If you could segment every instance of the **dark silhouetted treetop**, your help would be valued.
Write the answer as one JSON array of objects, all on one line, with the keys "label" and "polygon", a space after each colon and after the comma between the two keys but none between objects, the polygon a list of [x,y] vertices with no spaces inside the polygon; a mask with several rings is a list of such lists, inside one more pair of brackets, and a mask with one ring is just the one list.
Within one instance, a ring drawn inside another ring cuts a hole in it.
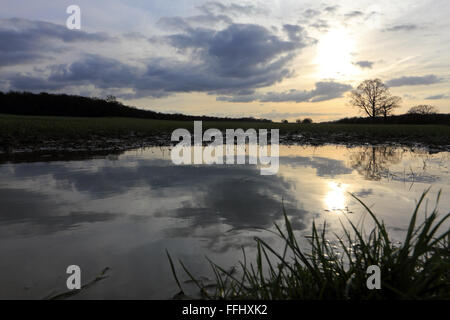
[{"label": "dark silhouetted treetop", "polygon": [[222,121],[226,120],[256,122],[271,122],[271,120],[263,119],[256,119],[251,117],[243,118],[224,118],[205,116],[196,116],[180,114],[171,114],[161,113],[149,110],[138,109],[135,107],[126,106],[121,103],[113,96],[109,96],[104,99],[62,94],[58,94],[19,92],[11,91],[7,93],[0,92],[0,113],[7,114],[49,116],[86,117],[128,117],[167,120],[185,120]]}]

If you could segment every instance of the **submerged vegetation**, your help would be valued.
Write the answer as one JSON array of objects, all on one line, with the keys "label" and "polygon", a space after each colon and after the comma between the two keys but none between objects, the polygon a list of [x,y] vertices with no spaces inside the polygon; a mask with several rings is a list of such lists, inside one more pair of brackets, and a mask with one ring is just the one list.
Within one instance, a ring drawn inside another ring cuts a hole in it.
[{"label": "submerged vegetation", "polygon": [[[205,299],[329,299],[361,300],[370,299],[450,299],[450,230],[441,233],[440,229],[449,217],[450,213],[439,219],[436,207],[419,225],[418,220],[419,210],[426,196],[426,191],[421,197],[412,215],[404,241],[399,245],[395,245],[388,235],[387,228],[364,203],[355,197],[365,208],[375,224],[374,228],[367,236],[349,220],[350,230],[343,226],[343,235],[335,234],[340,245],[336,248],[327,240],[326,225],[320,231],[313,222],[308,252],[302,249],[296,238],[286,213],[284,230],[276,224],[277,235],[284,241],[284,249],[281,253],[261,239],[256,237],[257,253],[255,261],[248,263],[244,250],[244,261],[240,261],[240,272],[228,271],[208,259],[215,277],[214,285],[206,285],[191,274],[186,266],[180,261],[181,266],[190,278],[199,288],[201,297]],[[381,271],[381,289],[369,290],[366,284],[369,275],[365,272],[370,265],[378,265]],[[177,276],[172,258],[167,254],[176,281],[181,292],[177,296],[185,295]]]}]

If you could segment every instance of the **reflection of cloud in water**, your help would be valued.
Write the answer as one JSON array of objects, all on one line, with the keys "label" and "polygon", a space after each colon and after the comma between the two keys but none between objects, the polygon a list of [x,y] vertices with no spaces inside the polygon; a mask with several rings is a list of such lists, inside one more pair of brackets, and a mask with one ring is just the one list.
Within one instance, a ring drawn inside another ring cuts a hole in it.
[{"label": "reflection of cloud in water", "polygon": [[27,235],[46,234],[76,228],[85,223],[103,222],[112,220],[118,217],[118,214],[103,212],[74,212],[76,211],[65,212],[64,208],[54,201],[48,196],[38,192],[15,189],[0,189],[0,221],[2,226],[8,226],[9,231],[11,231],[11,224],[27,223],[28,227],[18,228],[12,228],[22,235]]},{"label": "reflection of cloud in water", "polygon": [[[291,184],[276,176],[272,176],[265,178],[249,178],[245,179],[231,175],[231,177],[221,179],[220,181],[214,180],[208,183],[205,187],[205,192],[200,193],[191,201],[186,203],[180,208],[173,212],[174,215],[181,218],[188,218],[193,220],[193,224],[198,225],[210,224],[211,218],[216,222],[221,221],[233,227],[253,226],[261,228],[271,226],[275,220],[281,216],[282,206],[280,201],[283,197],[285,206],[290,211],[295,211],[295,200],[290,193]],[[246,175],[252,174],[247,172]]]},{"label": "reflection of cloud in water", "polygon": [[370,189],[362,189],[356,192],[353,193],[358,197],[359,197],[363,198],[373,194],[373,189],[369,188]]},{"label": "reflection of cloud in water", "polygon": [[36,178],[46,175],[50,175],[54,180],[59,182],[67,188],[72,187],[78,191],[87,193],[94,198],[108,196],[112,196],[120,194],[134,187],[140,187],[149,186],[156,190],[166,188],[180,187],[191,190],[194,188],[204,189],[206,185],[209,185],[208,180],[220,180],[232,176],[242,177],[251,176],[259,176],[259,172],[256,167],[247,165],[237,166],[175,166],[170,161],[154,160],[141,160],[134,166],[100,166],[93,170],[67,168],[62,163],[38,163],[31,165],[20,165],[15,168],[14,172],[14,176],[18,178],[26,178],[24,177]]},{"label": "reflection of cloud in water", "polygon": [[[444,193],[448,191],[448,153],[432,157],[427,154],[419,157],[413,152],[405,153],[397,164],[395,159],[403,150],[375,149],[375,158],[372,148],[329,148],[325,147],[284,150],[289,156],[281,156],[280,176],[261,176],[257,166],[174,166],[169,159],[163,159],[152,151],[139,154],[126,154],[113,161],[103,159],[63,162],[11,163],[0,165],[0,236],[2,244],[0,266],[5,272],[0,280],[5,284],[10,279],[21,279],[30,269],[47,270],[48,276],[40,270],[39,278],[48,283],[60,265],[76,256],[89,268],[94,268],[96,272],[106,265],[113,267],[117,278],[106,290],[111,297],[123,297],[123,288],[139,297],[148,296],[148,287],[154,288],[154,297],[161,297],[161,288],[171,288],[173,280],[164,250],[168,248],[173,255],[201,268],[192,270],[206,270],[204,260],[199,258],[206,255],[221,263],[235,263],[240,257],[242,245],[247,248],[249,255],[255,254],[253,237],[259,236],[278,249],[282,245],[275,236],[262,230],[273,226],[276,221],[282,226],[282,198],[293,229],[307,232],[313,218],[319,223],[324,219],[340,231],[339,216],[323,212],[325,199],[328,191],[330,207],[342,207],[343,188],[327,186],[329,182],[341,183],[369,204],[376,204],[375,211],[390,227],[389,231],[395,234],[404,231],[413,203],[427,186],[417,183],[417,189],[392,180],[403,181],[405,168],[406,181],[411,182],[409,167],[413,169],[415,182],[433,182],[438,180]],[[388,170],[389,178],[383,176],[377,181],[365,181],[367,168],[369,177],[376,177]],[[441,207],[448,208],[448,199],[442,196]],[[358,206],[354,218],[359,220],[359,213],[364,211]],[[350,160],[350,154],[363,153]],[[350,196],[346,194],[347,200],[353,210]],[[22,297],[19,287],[16,296]],[[364,161],[352,163],[359,159]]]},{"label": "reflection of cloud in water", "polygon": [[[101,222],[115,219],[118,215],[91,208],[71,210],[70,198],[57,203],[50,195],[58,195],[57,190],[66,190],[70,195],[78,192],[90,200],[110,198],[119,202],[133,201],[127,193],[131,190],[139,190],[139,201],[143,203],[144,211],[136,212],[134,207],[130,206],[130,210],[122,209],[132,222],[147,224],[154,214],[160,217],[172,217],[181,219],[187,224],[186,231],[192,233],[195,228],[199,230],[222,224],[233,230],[247,230],[251,228],[268,228],[282,216],[281,198],[283,199],[286,210],[293,220],[293,226],[297,229],[305,229],[305,218],[308,214],[299,202],[295,182],[284,176],[261,176],[257,167],[248,165],[216,166],[174,166],[170,160],[123,157],[112,161],[97,159],[80,162],[49,162],[10,164],[0,167],[0,174],[3,180],[14,185],[14,179],[24,182],[14,192],[10,189],[0,190],[0,197],[2,201],[1,218],[4,223],[23,222],[41,226],[40,232],[53,232],[77,227],[83,223]],[[354,169],[367,178],[378,179],[385,170],[402,159],[403,149],[384,147],[349,148],[352,168],[347,167],[344,161],[315,156],[282,156],[279,163],[292,167],[308,167],[316,169],[315,174],[319,177],[332,178],[336,176],[351,174]],[[345,205],[342,194],[339,190],[331,190],[325,201],[329,209],[340,208]],[[429,183],[436,181],[438,177],[425,173],[414,175],[414,181]],[[54,184],[46,184],[46,195],[32,191],[40,184],[53,179]],[[373,189],[363,189],[355,194],[363,198],[373,194]],[[390,180],[404,180],[403,176],[393,174],[391,169]],[[27,188],[26,180],[36,182]],[[144,202],[147,195],[148,203]],[[157,206],[155,200],[159,201]]]},{"label": "reflection of cloud in water", "polygon": [[[152,207],[151,199],[162,198],[167,201],[172,197],[183,197],[177,208],[165,209],[164,204],[155,214],[161,217],[171,216],[189,221],[191,227],[203,228],[218,224],[226,224],[229,228],[244,229],[249,227],[268,228],[282,215],[282,198],[287,212],[292,216],[300,217],[306,215],[306,211],[298,209],[297,201],[292,193],[293,187],[292,183],[281,176],[261,176],[257,166],[175,166],[168,160],[139,160],[132,166],[111,164],[102,160],[90,163],[90,167],[78,167],[72,163],[66,166],[60,162],[21,164],[15,167],[12,174],[21,180],[25,178],[37,181],[44,177],[53,179],[57,188],[83,193],[93,199],[100,199],[120,196],[133,188],[148,192],[149,200],[148,206],[150,213],[157,208]],[[61,212],[65,209],[47,196],[24,189],[18,189],[10,203],[17,206],[12,212],[19,212],[15,217],[20,217],[23,222],[52,226],[51,230],[62,230],[74,227],[83,222],[93,222],[114,219],[117,215],[105,213],[79,213]],[[145,216],[132,212],[125,212],[135,222],[148,222]],[[7,191],[1,191],[2,197],[10,197]],[[20,208],[21,198],[29,199]],[[2,220],[8,218],[8,214],[3,214]],[[38,213],[32,211],[37,208]]]},{"label": "reflection of cloud in water", "polygon": [[[247,243],[254,243],[249,235],[250,229],[256,232],[260,229],[272,227],[274,222],[282,217],[282,199],[287,213],[297,221],[295,229],[302,229],[306,226],[300,222],[306,217],[307,211],[297,208],[297,201],[293,196],[291,183],[278,176],[259,176],[259,171],[249,166],[248,170],[231,171],[228,175],[217,180],[214,176],[205,177],[206,183],[203,188],[191,201],[186,201],[177,209],[169,211],[158,212],[157,216],[163,217],[168,216],[184,219],[188,222],[188,227],[184,228],[186,236],[194,236],[205,239],[210,250],[224,252],[231,247],[238,248]],[[235,238],[234,233],[216,229],[221,224],[227,225],[228,231],[239,232],[239,230],[246,230]],[[180,228],[167,230],[169,235],[180,236]],[[212,227],[215,232],[210,232]]]},{"label": "reflection of cloud in water", "polygon": [[304,157],[299,156],[295,157],[280,157],[280,164],[286,164],[293,167],[300,166],[306,167],[310,167],[316,169],[316,175],[320,177],[334,177],[338,175],[343,175],[352,173],[353,170],[345,165],[343,161],[331,159],[320,157]]}]

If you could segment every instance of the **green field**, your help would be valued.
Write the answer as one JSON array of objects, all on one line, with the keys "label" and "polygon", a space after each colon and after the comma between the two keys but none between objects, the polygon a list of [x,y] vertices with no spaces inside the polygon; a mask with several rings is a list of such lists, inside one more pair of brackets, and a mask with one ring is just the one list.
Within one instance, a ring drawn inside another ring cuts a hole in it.
[{"label": "green field", "polygon": [[[83,143],[88,144],[93,141],[99,142],[113,139],[143,141],[150,143],[158,137],[159,144],[164,142],[169,143],[168,138],[173,130],[179,128],[185,128],[193,132],[193,122],[187,121],[175,121],[129,118],[82,118],[0,115],[0,140],[2,148],[8,150],[24,147],[40,146],[49,142],[78,144]],[[245,129],[254,128],[280,129],[281,141],[285,143],[310,143],[314,144],[335,143],[355,144],[368,143],[376,144],[383,143],[397,143],[407,145],[419,144],[426,146],[448,149],[450,138],[450,126],[428,125],[395,125],[335,124],[293,124],[228,121],[212,121],[203,123],[203,129],[214,128],[223,130],[241,128]]]}]

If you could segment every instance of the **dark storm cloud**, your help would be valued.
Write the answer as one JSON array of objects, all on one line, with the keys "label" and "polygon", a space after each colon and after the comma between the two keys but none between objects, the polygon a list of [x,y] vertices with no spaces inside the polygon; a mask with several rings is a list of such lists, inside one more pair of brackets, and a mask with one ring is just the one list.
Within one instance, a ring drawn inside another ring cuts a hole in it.
[{"label": "dark storm cloud", "polygon": [[208,67],[213,72],[220,76],[246,78],[262,73],[266,73],[266,70],[272,69],[271,65],[281,61],[279,56],[294,52],[297,49],[304,47],[303,39],[298,30],[294,41],[285,41],[281,39],[262,26],[251,24],[232,24],[225,29],[220,31],[205,29],[194,29],[182,34],[173,35],[168,37],[171,44],[176,48],[182,49],[191,48],[197,50],[199,56]]},{"label": "dark storm cloud", "polygon": [[432,75],[420,76],[406,76],[392,79],[386,82],[386,85],[390,87],[408,86],[423,85],[429,85],[443,82],[443,79],[431,74]]},{"label": "dark storm cloud", "polygon": [[69,30],[64,26],[46,22],[38,21],[33,21],[15,18],[9,19],[0,19],[0,66],[7,66],[33,62],[37,60],[51,58],[53,52],[60,52],[62,49],[61,45],[64,44],[79,42],[103,42],[112,39],[108,35],[101,33],[89,33],[77,30],[78,31]]},{"label": "dark storm cloud", "polygon": [[410,31],[418,29],[418,26],[414,24],[401,24],[399,25],[395,25],[391,27],[386,28],[385,31],[391,32],[404,31]]},{"label": "dark storm cloud", "polygon": [[10,89],[20,90],[27,91],[45,91],[49,90],[51,91],[60,89],[64,87],[64,84],[52,81],[38,77],[34,76],[18,74],[10,76],[9,79],[8,78]]},{"label": "dark storm cloud", "polygon": [[344,93],[352,89],[352,86],[331,81],[327,82],[317,82],[314,89],[310,90],[298,90],[294,89],[286,92],[270,92],[263,94],[255,94],[248,96],[244,95],[228,96],[223,96],[216,98],[220,101],[237,102],[249,102],[253,101],[268,102],[294,102],[298,103],[305,102],[318,102],[330,100],[337,98],[342,97]]},{"label": "dark storm cloud", "polygon": [[358,61],[354,63],[356,65],[360,67],[361,68],[365,68],[372,69],[374,62],[365,60],[361,61]]},{"label": "dark storm cloud", "polygon": [[131,84],[139,74],[139,69],[119,62],[116,60],[93,55],[87,55],[83,60],[77,61],[68,66],[62,65],[54,67],[51,75],[48,79],[50,83],[71,84],[91,84],[93,83],[100,88],[123,87]]},{"label": "dark storm cloud", "polygon": [[11,89],[32,91],[53,90],[59,90],[64,89],[70,86],[85,85],[93,85],[98,88],[104,89],[113,88],[119,88],[132,85],[138,81],[139,69],[122,63],[114,59],[106,58],[94,55],[86,55],[83,59],[75,62],[69,65],[56,65],[49,68],[52,71],[48,77],[41,77],[18,74],[10,77],[9,80]]},{"label": "dark storm cloud", "polygon": [[182,62],[166,58],[148,60],[144,69],[123,63],[117,60],[96,55],[86,55],[81,59],[67,65],[52,66],[50,76],[41,79],[27,75],[16,75],[10,79],[12,89],[42,90],[46,87],[52,89],[62,89],[69,86],[90,85],[103,89],[114,88],[132,88],[135,92],[125,97],[129,98],[150,96],[159,97],[179,92],[202,92],[227,94],[271,85],[285,78],[291,74],[287,66],[299,49],[307,45],[307,41],[299,29],[290,28],[291,36],[295,39],[283,40],[262,26],[251,24],[233,24],[220,31],[202,28],[190,28],[181,33],[167,36],[163,39],[173,47],[192,56],[192,61]]}]

